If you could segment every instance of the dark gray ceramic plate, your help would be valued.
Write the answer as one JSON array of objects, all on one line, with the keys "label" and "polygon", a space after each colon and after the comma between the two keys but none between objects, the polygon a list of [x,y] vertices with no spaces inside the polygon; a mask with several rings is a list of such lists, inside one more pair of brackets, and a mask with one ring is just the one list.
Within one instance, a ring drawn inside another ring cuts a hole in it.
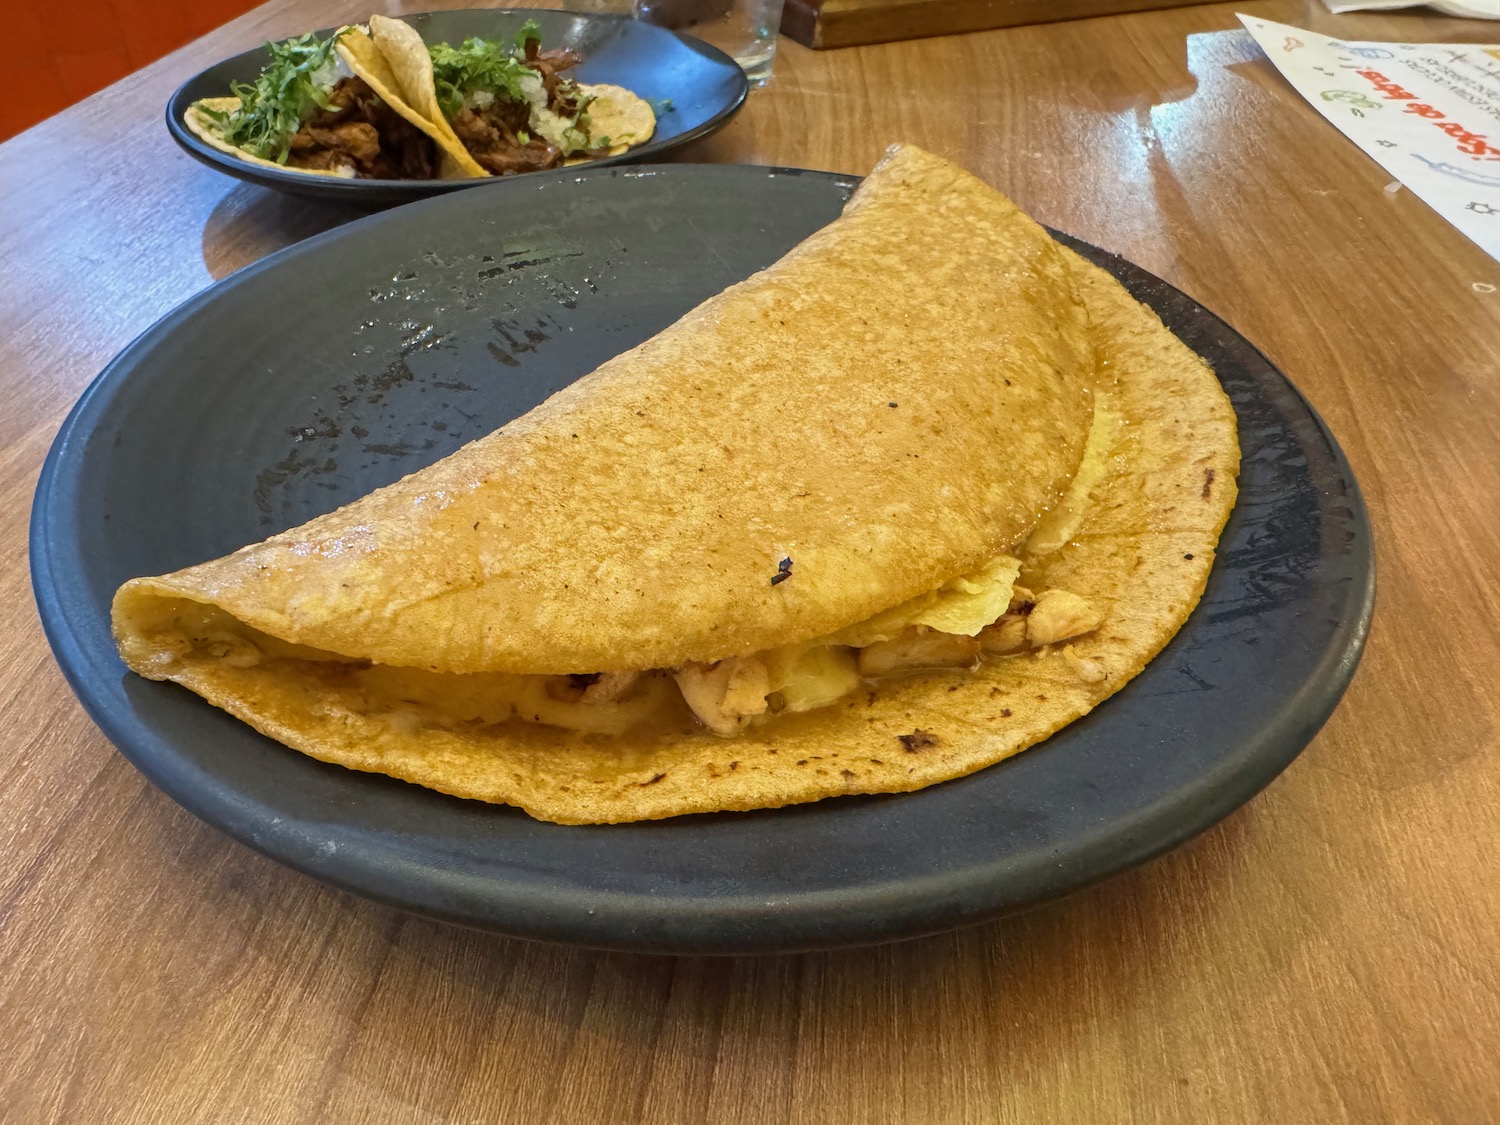
[{"label": "dark gray ceramic plate", "polygon": [[[528,17],[539,22],[543,46],[577,48],[584,60],[573,73],[584,82],[620,85],[655,103],[670,101],[672,109],[659,112],[657,130],[649,142],[623,154],[590,162],[585,167],[649,160],[721,128],[742,105],[750,88],[742,70],[730,56],[696,39],[618,15],[517,8],[444,11],[402,17],[430,43],[458,43],[470,36],[511,39]],[[264,46],[216,64],[184,83],[167,102],[166,124],[174,140],[194,158],[237,178],[294,194],[345,203],[370,206],[402,202],[462,189],[510,181],[516,177],[443,181],[395,180],[348,180],[270,168],[243,161],[205,144],[182,123],[186,108],[201,98],[227,96],[232,81],[252,82],[271,58]]]},{"label": "dark gray ceramic plate", "polygon": [[1329,715],[1352,674],[1370,619],[1373,585],[1370,533],[1356,485],[1334,441],[1294,388],[1233,330],[1170,286],[1102,251],[1078,247],[1111,270],[1217,369],[1240,417],[1242,491],[1202,604],[1169,648],[1118,696],[1041,746],[987,771],[910,795],[836,799],[796,808],[611,827],[564,827],[311,760],[266,739],[182,689],[126,674],[109,639],[108,605],[121,580],[203,560],[308,519],[436,459],[519,414],[605,359],[657,332],[692,305],[771,261],[838,214],[855,182],[847,177],[751,167],[677,165],[532,177],[508,190],[450,195],[365,219],[263,260],[196,297],[129,346],[88,389],[60,431],[38,484],[30,542],[36,598],[58,661],[89,712],[130,761],[183,806],[252,848],[338,887],[434,917],[528,937],[654,951],[788,950],[897,939],[973,922],[1064,894],[1168,850],[1224,817],[1283,770]]}]

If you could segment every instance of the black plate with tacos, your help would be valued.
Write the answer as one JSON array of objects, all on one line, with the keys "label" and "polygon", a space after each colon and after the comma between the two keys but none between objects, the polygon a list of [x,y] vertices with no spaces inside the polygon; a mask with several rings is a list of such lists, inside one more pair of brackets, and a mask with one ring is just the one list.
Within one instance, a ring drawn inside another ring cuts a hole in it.
[{"label": "black plate with tacos", "polygon": [[704,43],[620,16],[523,9],[431,12],[398,20],[374,14],[364,23],[317,31],[267,45],[215,65],[184,84],[168,102],[166,117],[170,134],[190,155],[238,178],[297,194],[372,204],[398,202],[562,166],[644,160],[705,135],[722,125],[743,104],[749,84],[735,61]]}]

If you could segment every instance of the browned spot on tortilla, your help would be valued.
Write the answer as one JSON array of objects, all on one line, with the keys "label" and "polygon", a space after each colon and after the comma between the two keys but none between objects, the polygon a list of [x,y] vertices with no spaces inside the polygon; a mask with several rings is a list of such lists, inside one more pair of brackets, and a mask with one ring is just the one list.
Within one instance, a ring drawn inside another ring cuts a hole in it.
[{"label": "browned spot on tortilla", "polygon": [[738,760],[734,760],[729,763],[728,768],[732,771],[737,770],[739,764]]},{"label": "browned spot on tortilla", "polygon": [[857,776],[855,772],[846,768],[840,771],[841,776],[847,780],[852,780]]},{"label": "browned spot on tortilla", "polygon": [[939,745],[939,738],[930,732],[919,728],[908,735],[900,735],[896,737],[906,752],[915,753]]},{"label": "browned spot on tortilla", "polygon": [[641,787],[645,787],[653,785],[664,779],[666,775],[665,773],[658,773],[648,781],[640,783]]},{"label": "browned spot on tortilla", "polygon": [[1204,483],[1201,495],[1204,500],[1208,500],[1211,495],[1212,486],[1215,476],[1215,468],[1209,468],[1205,470],[1205,476]]},{"label": "browned spot on tortilla", "polygon": [[1009,708],[1003,708],[1001,711],[1001,716],[1007,718],[1012,716],[1012,710]]}]

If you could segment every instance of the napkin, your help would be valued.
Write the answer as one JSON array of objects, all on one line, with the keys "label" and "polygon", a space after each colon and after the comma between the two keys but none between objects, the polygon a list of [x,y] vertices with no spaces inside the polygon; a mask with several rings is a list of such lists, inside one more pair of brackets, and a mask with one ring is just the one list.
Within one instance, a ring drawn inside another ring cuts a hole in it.
[{"label": "napkin", "polygon": [[1401,9],[1426,6],[1444,14],[1461,18],[1484,19],[1500,19],[1500,0],[1323,0],[1328,9],[1335,14],[1358,11],[1372,11]]}]

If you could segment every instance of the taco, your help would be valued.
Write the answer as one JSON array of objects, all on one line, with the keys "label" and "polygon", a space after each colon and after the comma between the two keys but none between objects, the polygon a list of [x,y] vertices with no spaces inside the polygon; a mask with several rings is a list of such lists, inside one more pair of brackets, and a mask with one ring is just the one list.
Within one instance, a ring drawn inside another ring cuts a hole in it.
[{"label": "taco", "polygon": [[433,179],[443,173],[443,152],[429,135],[426,120],[406,104],[384,59],[361,29],[344,27],[324,40],[313,34],[266,45],[273,58],[253,83],[234,83],[230,96],[197,100],[185,111],[184,124],[209,145],[252,163],[344,178]]},{"label": "taco", "polygon": [[654,134],[656,118],[648,102],[619,86],[580,84],[565,73],[582,62],[579,52],[568,48],[542,50],[537,22],[528,19],[512,40],[467,39],[457,47],[444,43],[428,46],[414,28],[403,22],[377,15],[370,17],[368,33],[390,67],[407,102],[429,123],[429,132],[457,164],[472,175],[502,175],[546,169],[620,153],[646,142]]},{"label": "taco", "polygon": [[[1234,415],[1212,371],[1106,274],[1061,247],[997,191],[937,157],[907,146],[894,150],[857,190],[841,217],[775,262],[484,439],[346,507],[218,560],[122,585],[113,604],[113,628],[124,662],[141,676],[178,682],[282,743],[315,757],[569,823],[626,821],[915,789],[989,766],[1051,734],[1121,688],[1176,632],[1200,597],[1234,495],[1238,456]],[[948,231],[942,254],[912,253],[912,230]]]}]

